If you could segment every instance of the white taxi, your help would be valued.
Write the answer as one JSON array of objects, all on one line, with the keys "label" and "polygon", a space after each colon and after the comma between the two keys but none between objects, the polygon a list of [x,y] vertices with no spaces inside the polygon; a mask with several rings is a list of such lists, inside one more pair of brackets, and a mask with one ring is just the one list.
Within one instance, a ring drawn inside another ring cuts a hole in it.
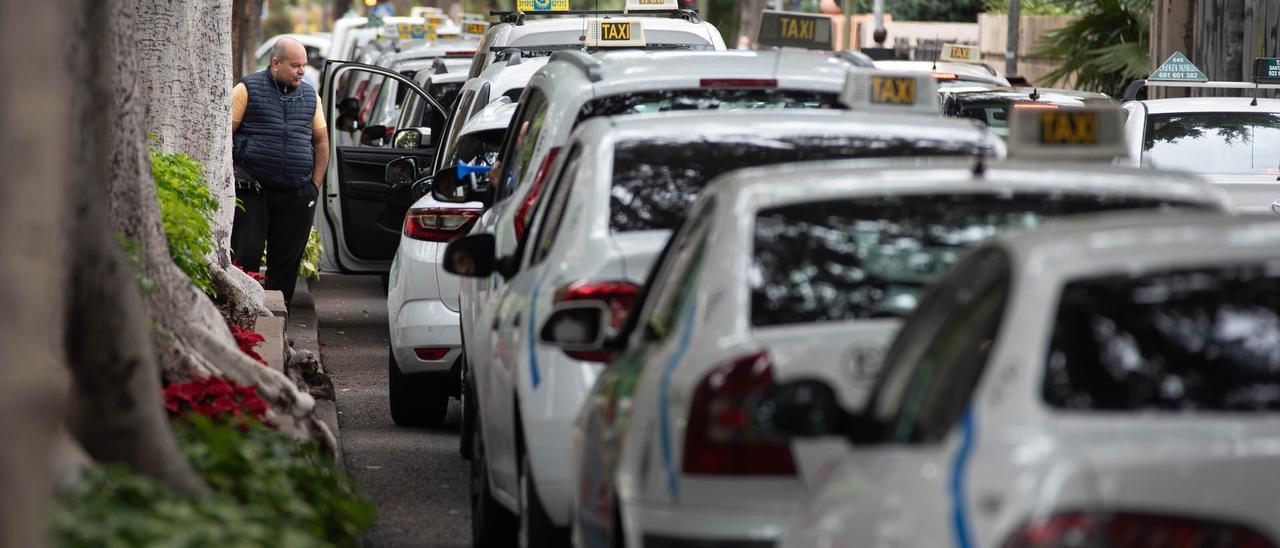
[{"label": "white taxi", "polygon": [[753,419],[766,430],[802,436],[840,434],[853,445],[851,456],[804,509],[783,546],[801,548],[916,546],[944,547],[1155,546],[1275,547],[1280,540],[1280,512],[1269,476],[1280,463],[1278,410],[1280,406],[1280,224],[1273,215],[1129,215],[1084,218],[1032,233],[1000,237],[977,250],[940,281],[896,339],[867,407],[845,412],[827,385],[812,380],[789,383],[763,397]]},{"label": "white taxi", "polygon": [[[599,116],[689,110],[816,109],[840,107],[838,99],[847,77],[848,62],[817,53],[784,51],[764,52],[619,52],[593,56],[577,51],[560,51],[529,81],[490,180],[492,188],[483,192],[464,191],[461,195],[447,194],[438,184],[433,191],[441,201],[477,198],[494,206],[483,214],[472,233],[493,234],[494,254],[507,264],[518,266],[521,241],[525,240],[536,205],[571,131],[583,121]],[[511,382],[491,383],[490,379],[504,374],[494,366],[503,313],[498,306],[509,277],[493,273],[485,277],[464,279],[461,285],[461,324],[467,362],[465,391],[476,412],[464,414],[464,438],[473,430],[494,431],[486,426],[492,421],[510,422]],[[498,500],[515,509],[518,481],[514,430],[503,428],[496,434],[486,433],[485,447],[495,455],[490,470]],[[936,97],[930,81],[925,80],[918,96],[924,109],[936,115]],[[473,524],[485,514],[473,508]],[[554,506],[555,516],[562,516],[563,506]],[[515,271],[505,267],[502,272],[511,275]]]},{"label": "white taxi", "polygon": [[[997,137],[969,122],[920,117],[913,122],[901,122],[901,115],[812,110],[784,113],[775,111],[667,113],[595,118],[582,124],[568,141],[563,165],[549,179],[546,197],[533,217],[531,232],[516,261],[499,263],[497,274],[508,278],[497,296],[491,357],[485,367],[471,366],[469,383],[479,388],[480,419],[473,442],[473,471],[482,480],[481,503],[514,502],[529,546],[542,546],[565,534],[570,521],[570,435],[575,416],[603,366],[598,355],[569,352],[539,344],[536,330],[555,304],[583,300],[606,301],[613,312],[611,328],[619,328],[655,258],[706,182],[726,171],[775,163],[863,157],[947,155],[955,156],[996,155],[1004,152]],[[446,269],[457,262],[460,251],[471,264],[495,264],[493,235],[479,234],[453,241],[446,252]],[[467,275],[487,278],[494,272],[470,270]],[[472,515],[491,511],[482,505]]]},{"label": "white taxi", "polygon": [[[616,357],[596,382],[577,419],[574,451],[576,511],[575,538],[581,546],[606,546],[620,538],[629,546],[770,545],[785,532],[807,480],[816,482],[848,452],[837,443],[792,444],[760,435],[748,421],[754,396],[781,381],[817,377],[837,387],[841,401],[854,408],[865,399],[885,347],[932,281],[968,250],[1001,229],[1032,229],[1054,217],[1107,210],[1185,207],[1225,211],[1228,203],[1222,191],[1188,176],[1133,169],[1024,162],[961,161],[917,158],[890,162],[835,161],[772,166],[734,172],[709,185],[659,259],[622,332],[611,336],[610,307],[597,302],[560,303],[539,329],[544,342],[577,352],[606,352]],[[1112,143],[1119,143],[1119,112],[1112,108]],[[1100,115],[1086,109],[1067,116]]]},{"label": "white taxi", "polygon": [[[481,212],[481,203],[441,203],[430,194],[419,191],[422,196],[407,210],[398,248],[391,265],[388,280],[387,305],[390,338],[388,372],[389,406],[392,419],[397,425],[435,427],[444,421],[450,396],[461,396],[459,379],[464,362],[459,328],[458,279],[439,268],[445,242],[468,232]],[[462,180],[483,172],[492,163],[516,106],[504,97],[478,113],[459,133],[444,160],[454,171],[453,180]],[[404,158],[388,165],[389,181],[401,185],[431,185],[432,179],[415,180],[416,166],[413,161]]]}]

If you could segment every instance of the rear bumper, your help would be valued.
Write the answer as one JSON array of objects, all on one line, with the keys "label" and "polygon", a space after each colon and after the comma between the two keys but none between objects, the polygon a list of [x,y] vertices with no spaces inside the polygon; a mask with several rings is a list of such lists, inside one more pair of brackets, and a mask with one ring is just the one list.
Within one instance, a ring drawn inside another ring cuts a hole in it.
[{"label": "rear bumper", "polygon": [[[439,300],[418,300],[406,303],[400,308],[399,313],[393,320],[390,332],[392,351],[401,372],[405,374],[434,373],[447,373],[462,354],[458,313],[449,309]],[[427,361],[419,358],[414,351],[418,348],[448,348],[442,359]]]},{"label": "rear bumper", "polygon": [[772,509],[752,510],[740,508],[719,508],[642,504],[624,504],[624,513],[630,519],[625,523],[628,545],[650,548],[703,548],[714,547],[745,548],[763,548],[775,546],[792,517],[790,513]]}]

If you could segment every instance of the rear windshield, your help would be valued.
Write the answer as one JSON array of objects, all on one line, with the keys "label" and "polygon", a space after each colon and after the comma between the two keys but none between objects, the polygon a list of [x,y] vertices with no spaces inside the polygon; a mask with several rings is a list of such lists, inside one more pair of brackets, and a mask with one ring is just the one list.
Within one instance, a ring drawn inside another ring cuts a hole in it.
[{"label": "rear windshield", "polygon": [[1144,158],[1156,167],[1208,174],[1280,174],[1280,114],[1259,112],[1153,114],[1148,117],[1144,146]]},{"label": "rear windshield", "polygon": [[1008,113],[1011,108],[1012,101],[1002,101],[1000,102],[966,104],[960,107],[957,116],[960,117],[974,119],[980,121],[989,127],[995,133],[1003,137],[1008,135],[1007,121]]},{"label": "rear windshield", "polygon": [[464,162],[471,165],[480,165],[491,166],[496,160],[501,143],[505,133],[505,129],[494,129],[466,134],[459,138],[455,158],[447,165],[451,168],[460,162]]},{"label": "rear windshield", "polygon": [[734,89],[713,88],[709,89],[656,91],[616,95],[597,99],[587,103],[579,113],[578,122],[597,116],[605,116],[675,111],[783,109],[838,108],[836,94],[808,91],[768,89]]},{"label": "rear windshield", "polygon": [[982,144],[962,141],[914,140],[843,135],[770,137],[769,136],[717,136],[713,142],[703,139],[656,139],[620,142],[615,146],[611,196],[611,228],[616,232],[659,229],[674,229],[684,218],[685,213],[705,184],[719,175],[732,170],[776,163],[847,158],[908,156],[989,155],[993,152]]},{"label": "rear windshield", "polygon": [[759,211],[756,219],[752,265],[749,273],[753,326],[759,326],[905,316],[915,309],[925,287],[958,260],[963,252],[1003,229],[1034,229],[1052,217],[1113,210],[1138,209],[1183,205],[1155,199],[1066,194],[1017,193],[1009,194],[940,194],[905,196],[883,196],[798,204]]},{"label": "rear windshield", "polygon": [[1280,262],[1172,271],[1137,276],[1120,275],[1070,282],[1063,290],[1049,350],[1043,395],[1049,406],[1084,411],[1271,411],[1280,409],[1280,291]]}]

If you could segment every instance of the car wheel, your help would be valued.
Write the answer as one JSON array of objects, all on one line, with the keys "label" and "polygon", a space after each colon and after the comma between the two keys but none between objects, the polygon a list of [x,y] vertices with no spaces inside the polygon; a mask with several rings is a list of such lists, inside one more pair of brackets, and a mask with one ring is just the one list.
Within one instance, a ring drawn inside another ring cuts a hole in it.
[{"label": "car wheel", "polygon": [[459,452],[464,459],[474,459],[473,447],[474,427],[473,423],[476,419],[476,399],[469,377],[469,373],[464,354],[463,359],[461,379],[461,411]]},{"label": "car wheel", "polygon": [[520,509],[518,546],[521,548],[554,547],[567,547],[569,543],[567,530],[556,527],[551,521],[542,505],[534,485],[528,451],[521,451],[519,498]]},{"label": "car wheel", "polygon": [[472,437],[472,458],[470,462],[470,494],[472,545],[477,548],[507,548],[514,543],[514,517],[493,498],[489,490],[487,465],[482,438],[478,426]]},{"label": "car wheel", "polygon": [[388,371],[389,405],[393,421],[397,426],[416,427],[436,427],[443,423],[447,415],[449,397],[448,387],[443,384],[444,377],[429,375],[406,375],[401,372],[395,360],[393,351],[389,350]]}]

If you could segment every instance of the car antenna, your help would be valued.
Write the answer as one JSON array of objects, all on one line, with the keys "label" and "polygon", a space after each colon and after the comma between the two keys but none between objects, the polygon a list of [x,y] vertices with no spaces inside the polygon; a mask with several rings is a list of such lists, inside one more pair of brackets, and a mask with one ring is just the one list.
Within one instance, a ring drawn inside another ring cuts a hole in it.
[{"label": "car antenna", "polygon": [[1254,90],[1255,92],[1251,101],[1250,106],[1254,107],[1258,106],[1258,96],[1259,86],[1255,81],[1255,86]]},{"label": "car antenna", "polygon": [[937,64],[939,59],[941,55],[942,48],[940,38],[936,34],[935,39],[939,44],[939,48],[933,60],[933,64],[931,70],[932,71],[937,71]]},{"label": "car antenna", "polygon": [[1040,95],[1038,92],[1038,88],[1033,88],[1033,90],[1029,96],[1030,100],[1033,101],[1038,101],[1040,97]]},{"label": "car antenna", "polygon": [[974,157],[974,163],[972,169],[972,175],[976,178],[983,178],[986,172],[985,159],[983,155],[979,154]]}]

